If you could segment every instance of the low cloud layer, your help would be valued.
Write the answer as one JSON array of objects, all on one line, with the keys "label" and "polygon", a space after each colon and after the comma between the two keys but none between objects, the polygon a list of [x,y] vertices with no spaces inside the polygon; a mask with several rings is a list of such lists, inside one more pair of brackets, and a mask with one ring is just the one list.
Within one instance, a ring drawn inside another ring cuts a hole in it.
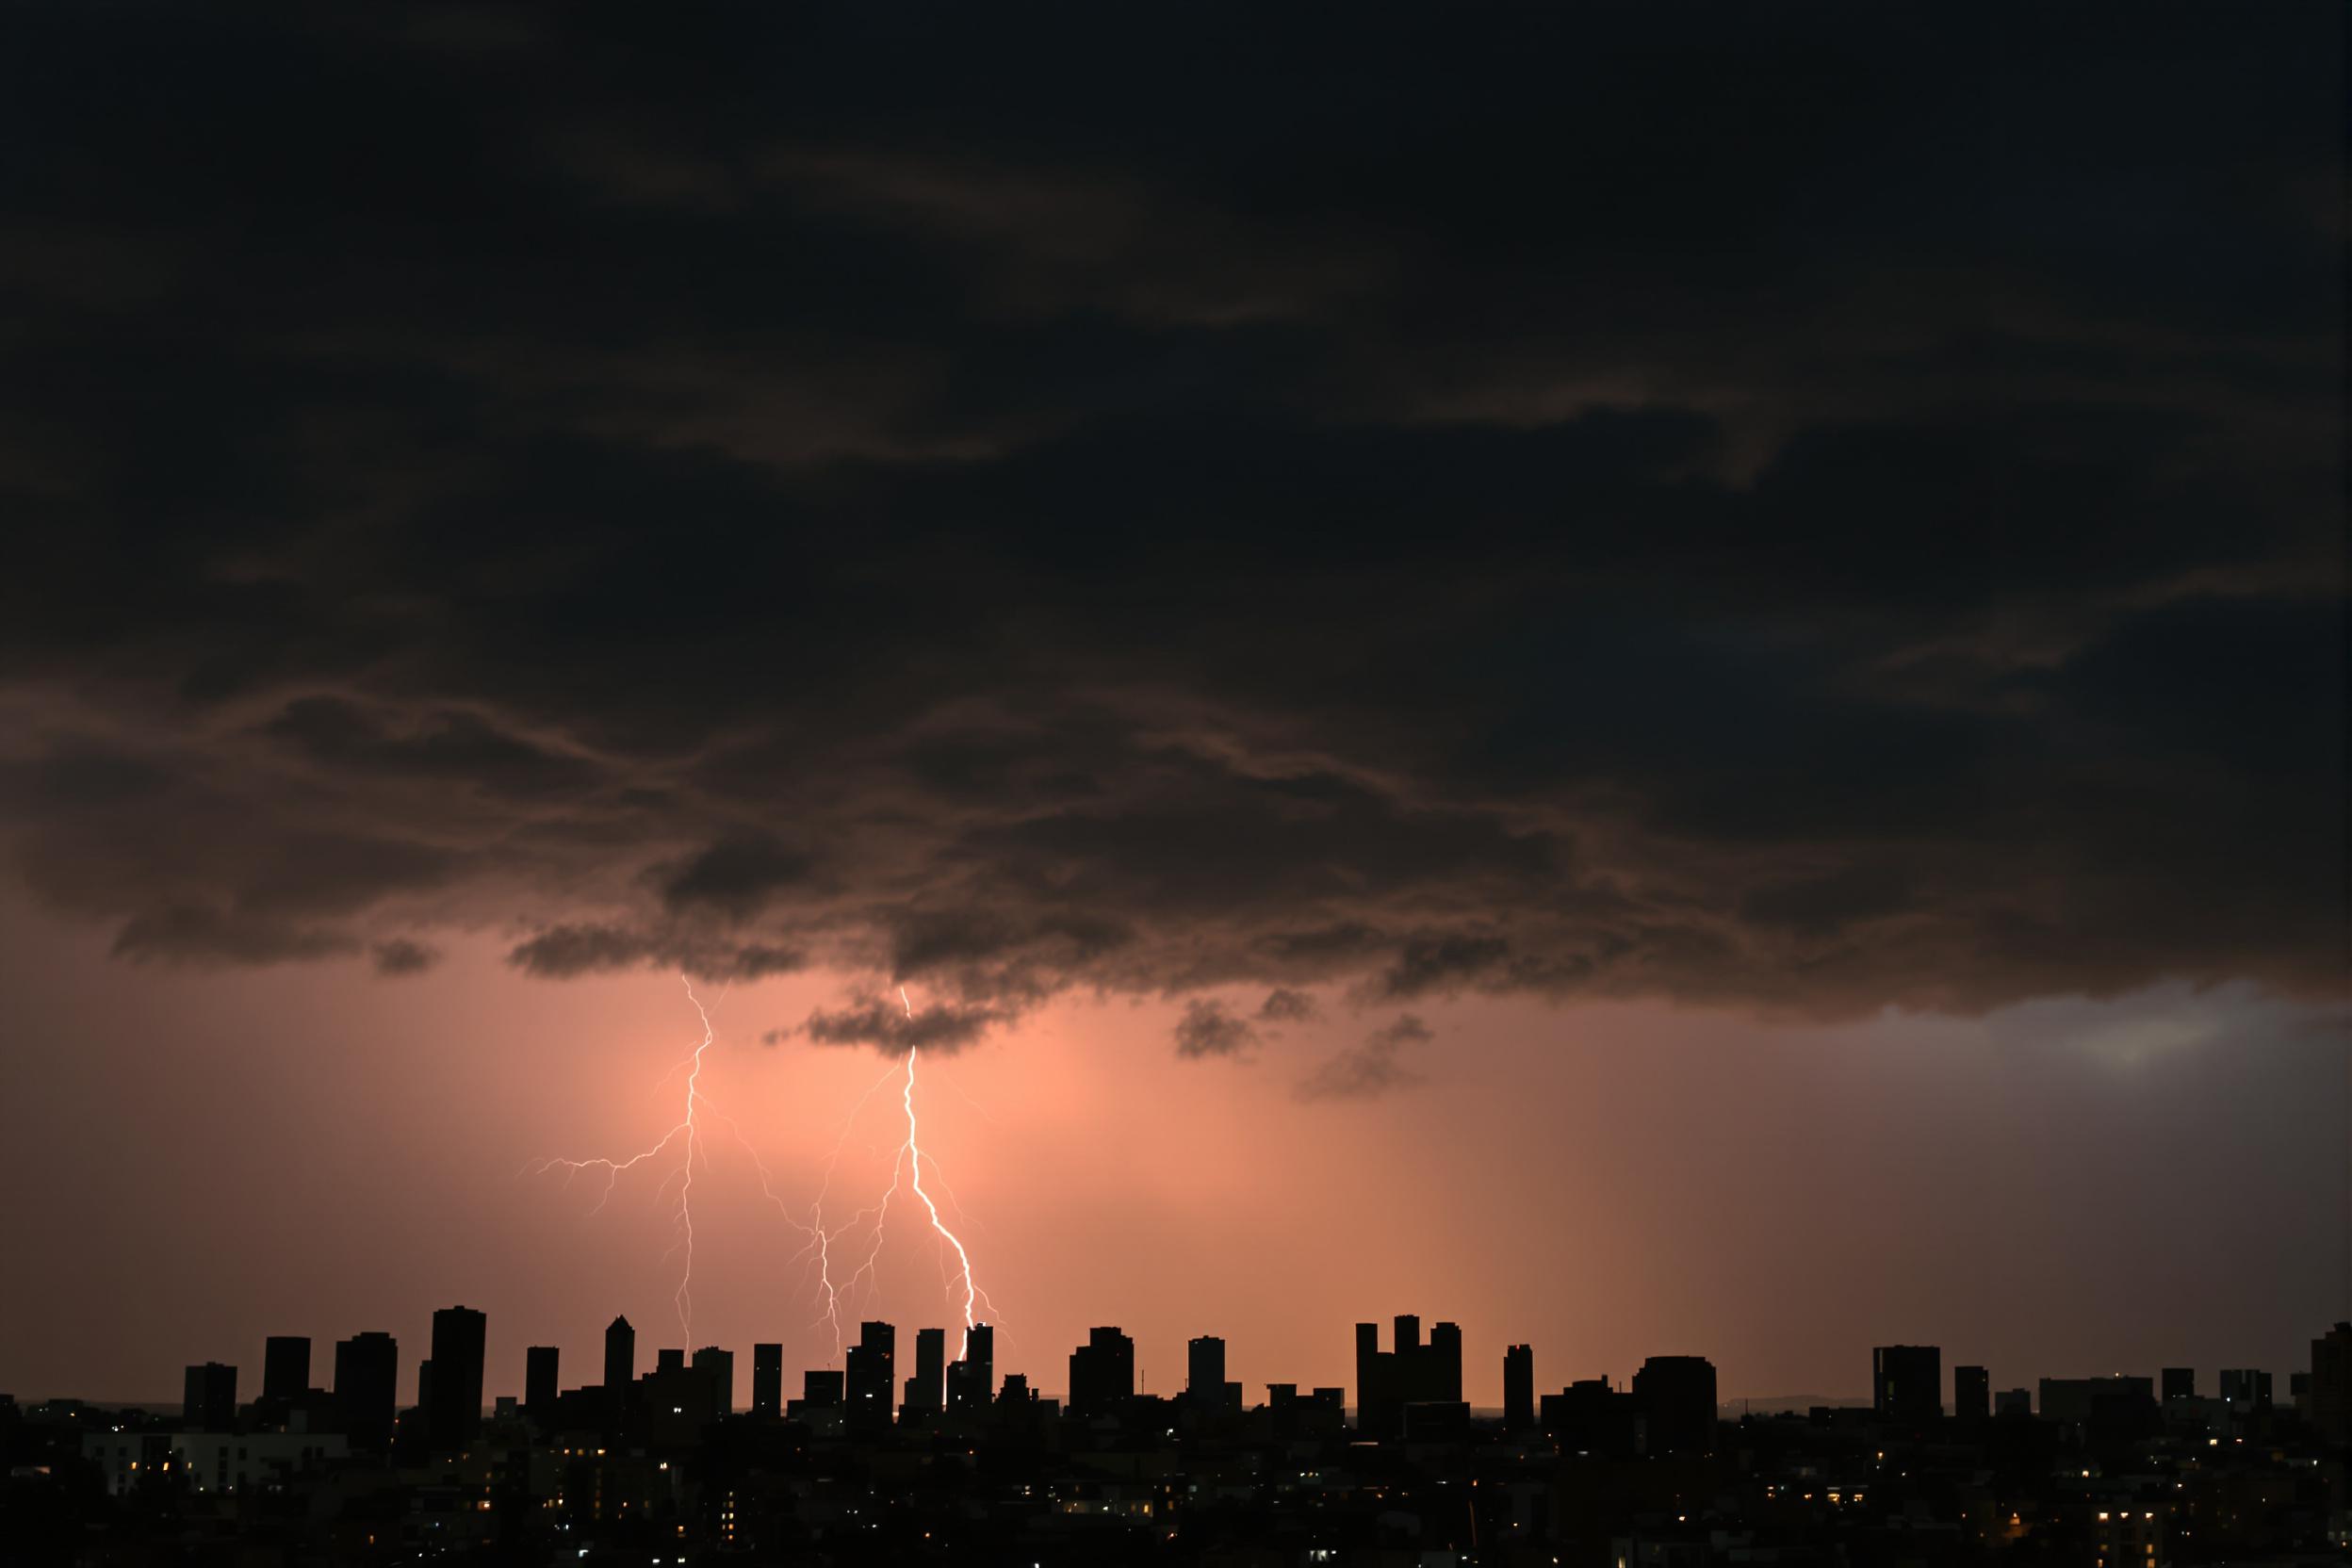
[{"label": "low cloud layer", "polygon": [[[1373,19],[1341,40],[1250,19],[1268,69],[1205,96],[1183,45],[1105,78],[990,31],[916,41],[779,11],[680,40],[703,70],[621,79],[547,62],[628,57],[584,15],[476,29],[331,17],[255,34],[227,16],[155,17],[153,48],[123,57],[106,16],[53,18],[52,70],[8,106],[31,173],[12,189],[14,331],[0,454],[14,553],[0,602],[0,829],[14,874],[137,961],[239,965],[366,958],[389,976],[423,970],[445,935],[499,932],[518,968],[549,980],[651,964],[743,978],[819,967],[874,988],[787,1029],[813,1042],[953,1049],[1066,989],[1188,999],[1176,1049],[1230,1057],[1328,995],[1379,1007],[1473,992],[1642,996],[1816,1019],[2237,979],[2298,995],[2340,983],[2344,781],[2332,54],[2279,11],[1933,37],[1867,10],[1835,26],[1751,16],[1707,44],[1670,19],[1521,20],[1449,66]],[[1334,1062],[1325,1093],[1405,1070],[1402,1037]],[[1661,137],[1699,103],[1743,124],[1736,138]],[[1203,998],[1240,986],[1270,992],[1254,1015]],[[262,212],[265,247],[219,216]]]}]

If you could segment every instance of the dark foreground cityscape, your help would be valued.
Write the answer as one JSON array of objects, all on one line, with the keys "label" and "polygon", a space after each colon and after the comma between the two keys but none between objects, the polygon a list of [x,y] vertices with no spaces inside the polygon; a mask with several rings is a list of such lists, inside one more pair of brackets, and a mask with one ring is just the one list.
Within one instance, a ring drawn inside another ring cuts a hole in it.
[{"label": "dark foreground cityscape", "polygon": [[1462,1400],[1462,1334],[1453,1323],[1356,1324],[1354,1388],[1269,1384],[1258,1400],[1227,1378],[1223,1339],[1193,1338],[1181,1395],[1138,1393],[1133,1340],[1103,1327],[1070,1354],[1066,1399],[994,1373],[992,1331],[918,1330],[909,1369],[890,1322],[865,1322],[841,1369],[809,1370],[787,1398],[781,1345],[752,1347],[750,1410],[735,1410],[732,1350],[662,1348],[641,1373],[634,1329],[621,1317],[607,1331],[599,1382],[564,1389],[557,1348],[529,1348],[525,1389],[484,1402],[485,1315],[458,1305],[435,1313],[412,1406],[400,1405],[400,1346],[381,1331],[336,1342],[329,1388],[314,1387],[310,1340],[269,1338],[257,1397],[240,1404],[237,1366],[189,1365],[178,1413],[0,1396],[8,1480],[0,1514],[0,1562],[280,1565],[429,1561],[567,1564],[1159,1563],[1437,1568],[1458,1565],[1919,1564],[1992,1561],[2089,1565],[2343,1563],[2352,1552],[2352,1323],[2319,1337],[2280,1399],[2269,1370],[2054,1379],[1996,1392],[1986,1366],[1954,1365],[1948,1386],[1937,1346],[1874,1348],[1871,1405],[1757,1413],[1719,1405],[1715,1367],[1702,1356],[1652,1356],[1622,1389],[1598,1377],[1540,1394],[1532,1347],[1503,1349],[1505,1406],[1497,1417]]}]

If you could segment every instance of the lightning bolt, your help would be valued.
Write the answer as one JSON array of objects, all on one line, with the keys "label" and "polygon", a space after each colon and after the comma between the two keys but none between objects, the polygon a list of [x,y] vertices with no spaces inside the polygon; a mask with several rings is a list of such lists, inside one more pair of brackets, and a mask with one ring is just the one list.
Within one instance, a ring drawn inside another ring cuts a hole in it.
[{"label": "lightning bolt", "polygon": [[[702,1037],[682,1064],[688,1067],[683,1115],[655,1144],[626,1159],[597,1158],[583,1160],[552,1157],[531,1162],[521,1174],[532,1177],[559,1168],[566,1170],[566,1185],[583,1170],[602,1170],[606,1182],[590,1214],[598,1213],[609,1200],[621,1174],[655,1158],[683,1136],[683,1157],[656,1190],[657,1202],[677,1184],[677,1205],[673,1217],[679,1237],[663,1258],[682,1251],[682,1268],[672,1301],[690,1344],[692,1339],[692,1286],[694,1237],[692,1208],[694,1171],[698,1154],[707,1169],[709,1153],[701,1148],[698,1112],[709,1104],[698,1087],[704,1054],[714,1041],[714,1030],[708,1012],[686,975],[680,973],[681,984],[702,1024]],[[768,1186],[765,1167],[761,1167],[763,1191]]]}]

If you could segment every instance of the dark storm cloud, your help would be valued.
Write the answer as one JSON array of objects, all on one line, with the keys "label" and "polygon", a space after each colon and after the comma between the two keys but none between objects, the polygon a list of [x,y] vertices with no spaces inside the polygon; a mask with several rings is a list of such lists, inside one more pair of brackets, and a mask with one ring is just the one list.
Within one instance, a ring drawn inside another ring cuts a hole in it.
[{"label": "dark storm cloud", "polygon": [[393,939],[373,944],[370,950],[370,958],[377,972],[388,978],[422,973],[438,962],[440,956],[434,948],[405,939]]},{"label": "dark storm cloud", "polygon": [[1294,1086],[1294,1096],[1302,1101],[1350,1100],[1369,1099],[1419,1085],[1425,1077],[1399,1059],[1406,1048],[1428,1043],[1435,1037],[1433,1032],[1416,1016],[1406,1013],[1356,1044],[1328,1058]]},{"label": "dark storm cloud", "polygon": [[1323,987],[1373,1005],[1471,992],[1653,996],[1817,1017],[2243,977],[2302,993],[2340,979],[2343,564],[2337,531],[2337,16],[2319,11],[2136,13],[2130,27],[2001,7],[1956,29],[1915,14],[1523,14],[1477,29],[1398,14],[1331,27],[1192,11],[1139,53],[1128,9],[1082,9],[1029,37],[945,14],[914,38],[879,16],[784,9],[668,18],[658,56],[624,23],[581,9],[354,16],[90,12],[12,16],[10,245],[0,260],[16,371],[0,389],[0,490],[13,550],[0,591],[0,808],[17,872],[129,956],[220,964],[423,952],[435,930],[514,930],[513,964],[551,979],[649,964],[748,977],[815,965],[873,977],[878,1001],[813,1015],[800,1036],[902,1048],[892,987],[920,982],[939,1044],[960,1044],[1067,988],[1153,996],[1270,987],[1254,1015],[1202,1004],[1179,1048],[1226,1054]]},{"label": "dark storm cloud", "polygon": [[772,1030],[763,1036],[763,1043],[776,1044],[796,1035],[819,1045],[869,1046],[890,1055],[919,1048],[938,1054],[951,1054],[977,1042],[989,1030],[1013,1017],[1007,1008],[935,1003],[917,1009],[894,996],[866,995],[838,1008],[817,1008],[799,1026]]},{"label": "dark storm cloud", "polygon": [[1188,1002],[1173,1032],[1178,1054],[1184,1057],[1234,1056],[1247,1053],[1258,1041],[1258,1031],[1250,1020],[1233,1015],[1214,999],[1194,999]]}]

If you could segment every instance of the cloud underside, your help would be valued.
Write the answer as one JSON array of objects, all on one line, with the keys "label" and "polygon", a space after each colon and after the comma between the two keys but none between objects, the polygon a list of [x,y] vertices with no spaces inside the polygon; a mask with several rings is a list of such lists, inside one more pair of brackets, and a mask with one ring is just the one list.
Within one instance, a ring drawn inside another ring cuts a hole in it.
[{"label": "cloud underside", "polygon": [[[586,18],[468,27],[423,14],[254,36],[226,18],[155,19],[172,38],[120,59],[102,19],[54,18],[48,56],[110,60],[104,91],[62,68],[13,107],[42,174],[14,189],[15,374],[0,391],[0,483],[14,526],[0,612],[0,825],[14,872],[57,910],[106,924],[123,959],[229,965],[348,959],[414,974],[459,935],[497,932],[522,971],[552,979],[654,965],[742,978],[821,967],[872,985],[792,1030],[832,1043],[956,1045],[1067,989],[1186,998],[1254,987],[1263,1009],[1187,1011],[1179,1049],[1233,1056],[1330,988],[1372,1004],[1468,993],[1649,997],[1821,1019],[2239,977],[2298,993],[2340,979],[2343,761],[2329,86],[2278,15],[2099,30],[1926,48],[1891,17],[1815,37],[1792,24],[1713,46],[1629,16],[1576,37],[1513,40],[1360,126],[1357,86],[1434,66],[1370,24],[1319,71],[1235,83],[1208,115],[1180,49],[1110,98],[996,38],[890,42],[891,81],[812,67],[874,41],[680,36],[710,72],[506,91],[512,63],[571,57]],[[1740,134],[1649,136],[1703,106]],[[277,213],[257,253],[217,216]]]}]

